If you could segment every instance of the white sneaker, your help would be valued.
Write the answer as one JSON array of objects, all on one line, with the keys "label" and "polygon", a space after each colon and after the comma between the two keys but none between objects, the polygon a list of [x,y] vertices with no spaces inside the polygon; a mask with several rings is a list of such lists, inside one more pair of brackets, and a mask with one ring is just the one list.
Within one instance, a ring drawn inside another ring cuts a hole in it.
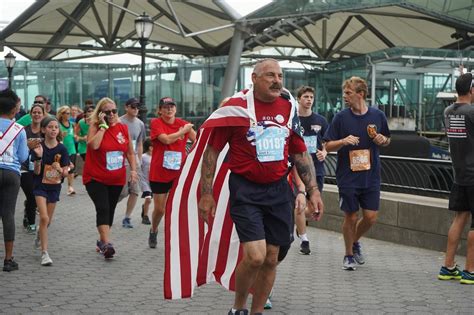
[{"label": "white sneaker", "polygon": [[42,256],[41,265],[44,266],[49,266],[53,264],[53,262],[48,253],[48,252],[44,251],[46,252],[43,252]]}]

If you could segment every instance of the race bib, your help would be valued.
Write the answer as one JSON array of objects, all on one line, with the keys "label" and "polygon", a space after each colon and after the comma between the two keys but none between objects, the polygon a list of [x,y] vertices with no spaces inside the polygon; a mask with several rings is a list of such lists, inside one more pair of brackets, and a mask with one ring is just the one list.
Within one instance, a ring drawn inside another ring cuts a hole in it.
[{"label": "race bib", "polygon": [[122,151],[111,151],[106,153],[106,166],[107,170],[112,171],[120,169],[123,167],[124,158],[123,153]]},{"label": "race bib", "polygon": [[353,150],[349,152],[350,163],[350,167],[353,172],[363,171],[370,170],[371,166],[370,159],[370,150],[366,149],[362,149],[358,150]]},{"label": "race bib", "polygon": [[306,145],[307,149],[310,154],[315,154],[317,151],[317,136],[313,135],[314,136],[304,136],[304,141]]},{"label": "race bib", "polygon": [[289,136],[289,132],[287,128],[272,127],[268,127],[263,130],[263,132],[256,134],[256,147],[257,159],[261,162],[267,162],[280,161],[284,159],[284,150],[286,138]]},{"label": "race bib", "polygon": [[[61,177],[61,172],[56,169],[53,165],[46,164],[44,167],[42,182],[44,184],[61,184],[62,176]],[[54,162],[59,164],[55,165],[56,167],[60,164],[58,162]]]},{"label": "race bib", "polygon": [[178,170],[180,169],[182,156],[181,152],[173,151],[165,151],[164,153],[163,166],[164,168],[172,170]]}]

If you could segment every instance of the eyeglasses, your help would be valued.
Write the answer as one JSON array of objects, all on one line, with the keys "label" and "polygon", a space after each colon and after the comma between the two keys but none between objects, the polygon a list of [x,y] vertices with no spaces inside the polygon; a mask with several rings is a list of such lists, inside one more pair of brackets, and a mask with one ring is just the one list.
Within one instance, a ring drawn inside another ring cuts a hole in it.
[{"label": "eyeglasses", "polygon": [[104,113],[108,116],[110,116],[113,112],[113,114],[117,114],[118,110],[117,112],[117,109],[111,109],[113,110],[101,111]]}]

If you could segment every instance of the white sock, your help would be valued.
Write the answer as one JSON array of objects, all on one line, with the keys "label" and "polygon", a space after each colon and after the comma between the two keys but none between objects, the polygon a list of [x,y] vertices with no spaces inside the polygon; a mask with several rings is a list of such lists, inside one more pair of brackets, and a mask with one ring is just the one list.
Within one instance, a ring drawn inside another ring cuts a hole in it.
[{"label": "white sock", "polygon": [[299,237],[301,240],[302,241],[309,241],[309,240],[306,233],[304,234],[300,234]]},{"label": "white sock", "polygon": [[231,310],[232,314],[236,314],[235,313],[237,310],[233,308]]}]

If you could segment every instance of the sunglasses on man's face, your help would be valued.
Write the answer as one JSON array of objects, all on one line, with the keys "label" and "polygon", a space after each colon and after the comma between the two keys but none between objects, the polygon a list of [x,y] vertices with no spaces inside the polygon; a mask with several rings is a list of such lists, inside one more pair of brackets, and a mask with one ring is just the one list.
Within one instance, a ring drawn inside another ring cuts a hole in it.
[{"label": "sunglasses on man's face", "polygon": [[113,109],[111,110],[103,111],[103,113],[107,115],[108,116],[110,116],[113,112],[113,114],[117,114],[118,110],[117,112],[117,109]]},{"label": "sunglasses on man's face", "polygon": [[41,101],[34,101],[34,104],[41,104],[41,105],[45,103]]},{"label": "sunglasses on man's face", "polygon": [[128,105],[130,108],[135,109],[139,108],[139,104],[132,104]]}]

